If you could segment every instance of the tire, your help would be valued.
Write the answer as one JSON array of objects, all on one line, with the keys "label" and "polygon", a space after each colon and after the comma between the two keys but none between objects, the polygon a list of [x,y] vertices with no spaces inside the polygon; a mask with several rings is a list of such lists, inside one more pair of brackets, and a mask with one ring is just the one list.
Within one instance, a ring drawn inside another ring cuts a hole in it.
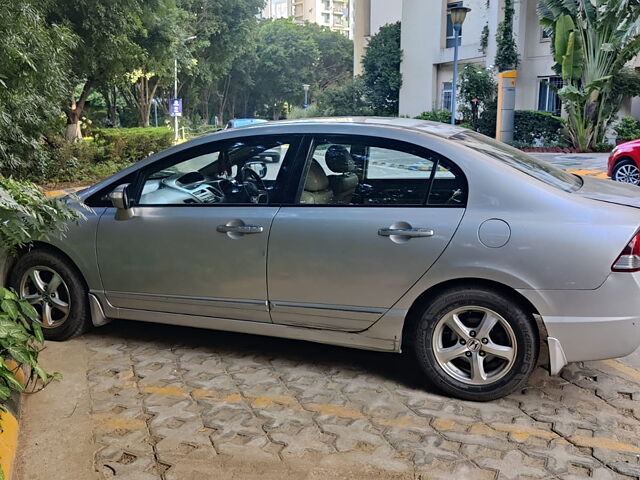
[{"label": "tire", "polygon": [[[79,335],[88,330],[91,325],[88,297],[88,290],[82,277],[75,267],[66,260],[48,250],[37,249],[27,253],[17,260],[9,276],[9,283],[18,293],[22,298],[30,298],[32,304],[41,315],[41,322],[44,337],[49,340],[66,340]],[[57,274],[60,281],[54,279]],[[58,286],[53,290],[54,283]]]},{"label": "tire", "polygon": [[640,185],[640,171],[638,167],[634,161],[630,159],[622,159],[616,163],[613,169],[612,174],[612,179],[619,182],[628,183],[635,185]]},{"label": "tire", "polygon": [[488,289],[459,287],[444,291],[424,308],[410,329],[411,352],[423,372],[431,383],[447,394],[466,400],[479,401],[488,401],[503,397],[522,387],[537,364],[539,349],[539,335],[533,316],[525,311],[516,301]]}]

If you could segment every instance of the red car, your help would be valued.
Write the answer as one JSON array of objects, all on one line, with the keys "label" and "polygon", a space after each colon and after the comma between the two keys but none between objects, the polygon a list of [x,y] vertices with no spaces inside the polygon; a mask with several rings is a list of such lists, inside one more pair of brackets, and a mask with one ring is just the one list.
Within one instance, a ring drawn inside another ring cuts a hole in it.
[{"label": "red car", "polygon": [[613,150],[608,160],[608,176],[616,181],[630,183],[636,185],[640,185],[640,139],[637,139],[617,145]]}]

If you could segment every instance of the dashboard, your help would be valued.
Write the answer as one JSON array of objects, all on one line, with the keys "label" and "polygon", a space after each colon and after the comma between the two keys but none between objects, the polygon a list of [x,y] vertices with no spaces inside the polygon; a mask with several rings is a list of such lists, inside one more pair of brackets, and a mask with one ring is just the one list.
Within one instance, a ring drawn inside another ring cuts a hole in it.
[{"label": "dashboard", "polygon": [[246,197],[244,189],[237,181],[224,178],[220,179],[208,179],[199,172],[179,172],[164,178],[147,180],[142,191],[139,204],[144,205],[161,204],[165,205],[176,204],[203,204],[230,203]]}]

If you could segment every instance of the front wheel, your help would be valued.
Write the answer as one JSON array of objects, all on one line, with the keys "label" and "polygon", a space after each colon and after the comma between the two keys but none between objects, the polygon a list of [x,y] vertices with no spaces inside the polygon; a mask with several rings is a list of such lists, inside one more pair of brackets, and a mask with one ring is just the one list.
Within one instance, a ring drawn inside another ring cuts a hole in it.
[{"label": "front wheel", "polygon": [[20,297],[28,301],[35,308],[39,315],[43,333],[45,338],[51,340],[65,340],[81,334],[90,327],[90,320],[87,291],[86,286],[79,273],[73,266],[50,251],[44,250],[32,250],[18,259],[10,274],[9,283],[16,290]]},{"label": "front wheel", "polygon": [[612,174],[612,179],[616,181],[626,183],[630,183],[634,185],[640,185],[640,171],[637,166],[635,162],[629,159],[624,159],[626,160],[619,161],[614,167]]},{"label": "front wheel", "polygon": [[505,396],[519,388],[525,383],[537,363],[539,344],[538,332],[533,317],[522,309],[518,303],[491,290],[468,288],[454,288],[444,292],[426,307],[413,327],[411,336],[413,354],[429,381],[446,393],[466,400],[487,401]]}]

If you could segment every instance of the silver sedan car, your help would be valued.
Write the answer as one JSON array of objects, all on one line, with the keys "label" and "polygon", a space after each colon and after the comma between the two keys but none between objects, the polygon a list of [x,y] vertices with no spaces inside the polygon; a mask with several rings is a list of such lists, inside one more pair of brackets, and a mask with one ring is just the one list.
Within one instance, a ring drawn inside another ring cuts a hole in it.
[{"label": "silver sedan car", "polygon": [[[269,123],[213,134],[161,152],[81,192],[78,197],[93,210],[63,238],[36,242],[19,256],[2,261],[1,276],[40,311],[46,338],[64,340],[113,319],[129,319],[289,338],[388,352],[406,352],[429,382],[448,394],[470,400],[490,400],[509,394],[523,385],[537,363],[541,342],[548,343],[550,371],[555,375],[569,362],[619,357],[633,352],[640,342],[640,198],[637,187],[570,174],[501,143],[465,129],[410,119],[342,118]],[[283,156],[279,163],[261,162],[261,153],[276,148]]]}]

